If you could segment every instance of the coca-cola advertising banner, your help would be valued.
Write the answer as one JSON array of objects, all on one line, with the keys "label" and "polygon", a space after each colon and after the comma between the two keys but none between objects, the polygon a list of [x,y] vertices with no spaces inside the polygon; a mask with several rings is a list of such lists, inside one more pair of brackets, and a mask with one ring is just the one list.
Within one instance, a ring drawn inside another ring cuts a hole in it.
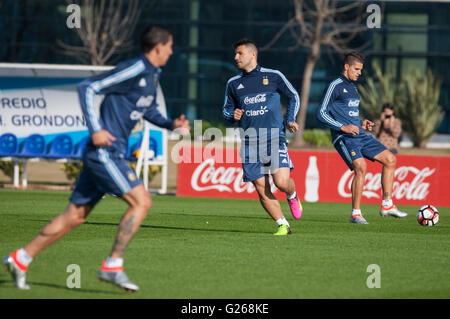
[{"label": "coca-cola advertising banner", "polygon": [[[203,148],[195,147],[182,147],[180,151],[180,158],[184,158],[178,165],[177,188],[177,195],[182,196],[234,198],[245,198],[254,199],[258,198],[252,183],[243,183],[242,178],[243,173],[238,149],[215,149],[214,153]],[[296,151],[290,150],[289,154],[294,166],[291,176],[295,182],[297,192],[301,200],[309,202],[344,202],[351,203],[351,184],[354,174],[336,152],[322,151]],[[395,173],[393,189],[393,196],[395,204],[414,205],[432,204],[438,206],[450,206],[449,188],[450,184],[450,157],[432,156],[397,155],[397,167]],[[366,160],[368,165],[363,192],[363,203],[380,204],[382,191],[381,182],[382,164]],[[277,198],[284,199],[285,195],[272,184],[272,190]],[[195,155],[196,160],[190,160],[190,156],[186,157],[186,154]],[[224,155],[217,156],[222,150]],[[227,160],[231,158],[237,159],[233,161]]]}]

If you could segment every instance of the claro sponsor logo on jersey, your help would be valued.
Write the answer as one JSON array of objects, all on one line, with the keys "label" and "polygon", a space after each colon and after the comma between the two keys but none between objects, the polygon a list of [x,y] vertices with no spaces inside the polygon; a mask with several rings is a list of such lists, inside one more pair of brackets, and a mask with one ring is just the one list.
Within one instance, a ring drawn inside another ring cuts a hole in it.
[{"label": "claro sponsor logo on jersey", "polygon": [[259,110],[248,110],[244,113],[248,116],[258,116],[263,115],[269,111],[267,108],[267,106],[261,106]]},{"label": "claro sponsor logo on jersey", "polygon": [[266,102],[266,94],[258,94],[258,95],[251,97],[246,96],[244,100],[244,104],[246,105],[259,103]]}]

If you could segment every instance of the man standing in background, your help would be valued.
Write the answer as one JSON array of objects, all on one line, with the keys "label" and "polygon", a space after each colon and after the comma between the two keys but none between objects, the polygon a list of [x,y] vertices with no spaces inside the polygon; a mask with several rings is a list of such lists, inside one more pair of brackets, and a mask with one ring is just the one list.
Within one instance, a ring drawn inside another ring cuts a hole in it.
[{"label": "man standing in background", "polygon": [[379,119],[375,123],[374,129],[374,133],[377,139],[384,145],[394,154],[398,154],[399,144],[399,138],[402,132],[402,127],[401,120],[395,116],[394,105],[387,103],[382,106],[382,111]]}]

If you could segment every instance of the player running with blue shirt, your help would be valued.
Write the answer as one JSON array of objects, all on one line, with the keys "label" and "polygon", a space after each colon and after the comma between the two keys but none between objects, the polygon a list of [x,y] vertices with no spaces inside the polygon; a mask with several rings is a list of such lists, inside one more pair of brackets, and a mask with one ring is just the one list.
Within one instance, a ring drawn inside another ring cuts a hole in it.
[{"label": "player running with blue shirt", "polygon": [[[125,250],[137,231],[151,206],[151,198],[134,172],[125,162],[125,156],[129,134],[136,124],[142,117],[156,125],[168,129],[180,128],[187,131],[189,123],[183,115],[174,120],[163,117],[156,108],[156,91],[161,67],[165,65],[172,53],[173,38],[170,32],[162,27],[155,26],[144,29],[139,42],[144,53],[138,58],[120,63],[114,70],[92,77],[79,84],[78,89],[81,106],[92,138],[83,153],[83,167],[65,212],[54,219],[42,229],[41,233],[24,247],[15,251],[5,258],[4,263],[12,275],[16,286],[21,289],[30,289],[26,282],[26,273],[28,266],[35,256],[70,231],[83,223],[90,212],[106,192],[121,198],[129,205],[119,224],[115,242],[109,256],[103,264],[98,274],[100,280],[113,283],[126,290],[135,291],[139,289],[137,285],[130,281],[123,270],[123,258]],[[106,94],[100,108],[100,114],[96,114],[93,97],[97,94]]]},{"label": "player running with blue shirt", "polygon": [[[252,182],[259,196],[261,204],[278,225],[278,231],[273,235],[286,235],[291,233],[290,226],[282,212],[280,204],[272,192],[269,180],[269,174],[272,175],[275,186],[286,194],[289,205],[294,218],[299,219],[302,214],[302,208],[295,190],[295,183],[290,177],[290,172],[293,168],[288,152],[285,136],[285,126],[292,132],[299,130],[295,119],[301,103],[297,92],[282,73],[276,70],[263,68],[257,64],[257,48],[254,42],[244,39],[234,44],[235,52],[235,61],[238,68],[242,70],[242,73],[229,79],[226,86],[225,100],[223,108],[223,116],[230,121],[239,123],[242,138],[241,153],[244,182]],[[287,96],[289,100],[284,121],[280,105],[280,94]]]},{"label": "player running with blue shirt", "polygon": [[361,74],[365,57],[357,52],[351,52],[345,56],[343,73],[329,84],[324,94],[317,112],[317,119],[331,129],[332,141],[334,146],[349,168],[355,172],[351,187],[352,191],[352,213],[350,219],[350,223],[369,224],[362,215],[360,207],[366,171],[366,163],[364,158],[379,162],[383,165],[382,172],[382,203],[380,211],[380,216],[407,217],[406,213],[399,211],[392,201],[392,195],[396,158],[386,147],[371,135],[364,134],[364,130],[371,131],[374,123],[368,120],[360,121],[359,112],[360,99],[355,83]]}]

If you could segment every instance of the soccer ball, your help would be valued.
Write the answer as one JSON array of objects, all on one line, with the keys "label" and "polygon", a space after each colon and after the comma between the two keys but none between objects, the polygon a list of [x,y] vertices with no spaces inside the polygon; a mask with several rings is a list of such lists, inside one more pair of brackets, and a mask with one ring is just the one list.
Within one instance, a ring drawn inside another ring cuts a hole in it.
[{"label": "soccer ball", "polygon": [[420,225],[425,226],[433,226],[438,223],[439,219],[439,213],[437,209],[434,206],[430,205],[423,205],[418,211],[417,216],[417,220]]}]

